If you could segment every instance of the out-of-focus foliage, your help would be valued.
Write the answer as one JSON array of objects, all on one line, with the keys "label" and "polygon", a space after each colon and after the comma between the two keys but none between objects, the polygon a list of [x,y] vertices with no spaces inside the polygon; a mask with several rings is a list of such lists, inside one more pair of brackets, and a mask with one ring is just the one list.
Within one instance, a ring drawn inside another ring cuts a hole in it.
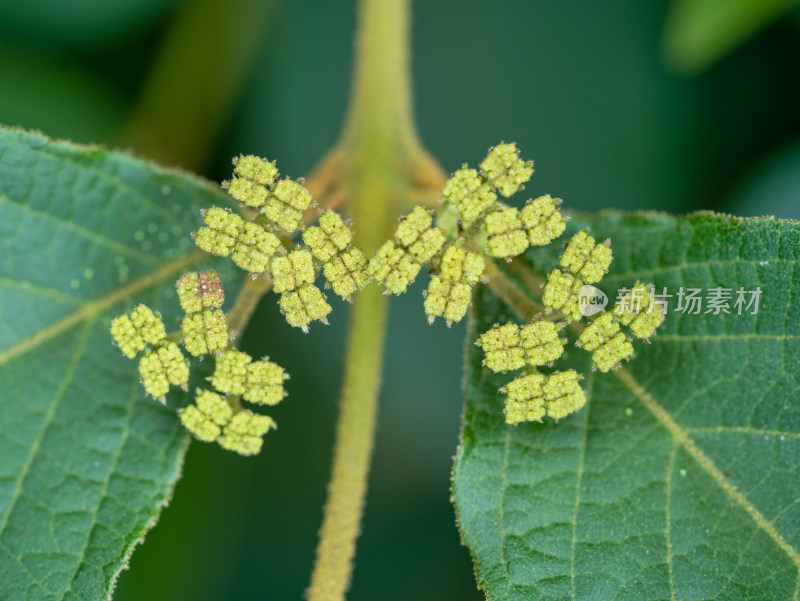
[{"label": "out-of-focus foliage", "polygon": [[768,26],[794,9],[798,4],[797,0],[673,0],[664,33],[664,51],[666,59],[678,70],[695,72],[707,67]]}]

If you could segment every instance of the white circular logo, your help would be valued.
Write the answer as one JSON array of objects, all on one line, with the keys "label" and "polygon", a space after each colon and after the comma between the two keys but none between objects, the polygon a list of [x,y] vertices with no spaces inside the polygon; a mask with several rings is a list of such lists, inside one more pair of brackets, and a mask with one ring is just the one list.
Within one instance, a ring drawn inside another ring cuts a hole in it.
[{"label": "white circular logo", "polygon": [[590,285],[585,285],[580,288],[578,303],[581,314],[588,317],[604,310],[608,302],[608,297],[602,290]]}]

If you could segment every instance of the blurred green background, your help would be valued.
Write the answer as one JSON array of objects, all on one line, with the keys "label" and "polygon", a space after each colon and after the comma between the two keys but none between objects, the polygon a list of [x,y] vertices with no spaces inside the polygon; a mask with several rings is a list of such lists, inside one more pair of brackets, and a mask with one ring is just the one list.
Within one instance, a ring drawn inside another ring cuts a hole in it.
[{"label": "blurred green background", "polygon": [[[792,0],[734,0],[499,2],[441,0],[413,3],[413,73],[416,111],[421,139],[449,172],[464,162],[477,163],[489,146],[501,140],[516,141],[538,170],[527,191],[557,195],[572,209],[650,209],[682,213],[700,209],[800,218],[800,11]],[[41,130],[51,136],[120,147],[221,180],[230,175],[230,157],[241,152],[277,158],[284,174],[306,175],[337,138],[345,108],[352,65],[356,7],[353,1],[163,0],[0,0],[0,123]],[[119,580],[116,599],[222,600],[299,599],[308,581],[327,480],[348,306],[336,303],[330,327],[316,327],[305,337],[284,323],[271,296],[265,299],[242,344],[253,355],[268,355],[295,375],[288,383],[290,397],[272,413],[280,425],[257,459],[243,459],[197,442],[191,446],[173,501]],[[393,300],[375,457],[351,600],[479,600],[467,550],[460,545],[449,495],[449,475],[458,437],[463,327],[426,326],[419,281],[406,296]]]}]

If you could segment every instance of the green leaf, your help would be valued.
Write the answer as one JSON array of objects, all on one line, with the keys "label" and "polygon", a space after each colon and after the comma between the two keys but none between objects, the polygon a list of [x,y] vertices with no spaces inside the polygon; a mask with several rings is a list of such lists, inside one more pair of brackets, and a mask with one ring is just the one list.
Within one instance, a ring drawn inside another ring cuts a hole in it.
[{"label": "green leaf", "polygon": [[125,358],[110,342],[109,319],[141,301],[162,312],[168,329],[176,330],[179,309],[173,283],[183,270],[214,264],[229,284],[237,280],[193,247],[189,234],[200,223],[200,207],[227,202],[225,195],[194,177],[162,169],[121,153],[51,141],[40,135],[0,128],[0,599],[6,601],[64,599],[109,599],[116,578],[137,543],[156,520],[178,478],[188,438],[177,422],[174,406],[185,401],[182,393],[171,394],[167,408],[146,397],[139,383],[136,363]]},{"label": "green leaf", "polygon": [[[576,368],[586,374],[587,407],[557,423],[505,425],[499,388],[514,376],[493,374],[481,366],[482,352],[471,342],[494,323],[521,318],[486,288],[478,292],[467,340],[466,405],[461,442],[454,470],[453,494],[463,539],[473,554],[479,584],[491,599],[624,599],[628,601],[666,599],[797,599],[800,562],[800,398],[797,371],[800,354],[800,223],[770,219],[744,219],[708,214],[688,216],[602,214],[596,217],[572,219],[570,231],[589,225],[597,239],[611,238],[616,260],[601,286],[614,303],[617,289],[643,279],[676,295],[679,288],[727,288],[762,289],[758,313],[726,314],[675,312],[677,298],[670,298],[666,322],[650,344],[635,342],[636,355],[623,369],[607,374],[590,372],[588,354],[572,345],[556,366]],[[526,254],[524,261],[544,272],[555,264],[561,244]],[[540,293],[536,288],[504,267],[516,286],[528,296]]]},{"label": "green leaf", "polygon": [[672,0],[663,36],[663,49],[666,58],[674,68],[688,72],[698,72],[708,67],[778,19],[790,13],[797,6],[797,0]]}]

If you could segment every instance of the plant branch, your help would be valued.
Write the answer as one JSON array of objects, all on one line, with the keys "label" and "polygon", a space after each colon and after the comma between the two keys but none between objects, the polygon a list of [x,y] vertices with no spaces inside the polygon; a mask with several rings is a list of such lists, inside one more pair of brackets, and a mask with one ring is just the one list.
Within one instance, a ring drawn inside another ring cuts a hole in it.
[{"label": "plant branch", "polygon": [[316,561],[308,594],[309,601],[338,601],[344,598],[349,586],[352,564],[364,506],[373,444],[378,395],[380,387],[383,340],[387,311],[386,298],[377,287],[372,286],[360,294],[354,303],[350,318],[344,379],[331,477],[328,487],[328,498],[316,556]]},{"label": "plant branch", "polygon": [[[532,298],[515,283],[492,261],[488,260],[486,264],[486,273],[489,278],[489,288],[523,320],[528,321],[538,313],[546,314],[547,310],[544,306]],[[512,271],[528,286],[531,291],[539,288],[544,281],[521,261],[516,257],[510,263]],[[581,321],[569,321],[568,326],[576,335],[580,335],[586,327]],[[566,317],[558,311],[551,311],[547,318],[552,321],[561,321]],[[592,320],[596,319],[597,315],[588,318]]]},{"label": "plant branch", "polygon": [[[356,230],[356,244],[367,253],[375,251],[390,235],[396,218],[413,204],[414,197],[437,194],[445,179],[442,170],[420,145],[413,124],[408,62],[409,0],[360,0],[359,18],[352,94],[343,134],[338,144],[323,160],[312,178],[320,193],[339,202],[346,202]],[[342,601],[348,589],[364,505],[373,443],[382,365],[385,327],[388,310],[387,297],[373,284],[355,297],[350,317],[343,385],[331,476],[314,568],[308,592],[308,601]]]},{"label": "plant branch", "polygon": [[494,261],[490,259],[486,261],[485,274],[489,280],[488,284],[491,290],[520,316],[525,321],[529,320],[538,313],[545,313],[545,307],[532,299],[507,277]]},{"label": "plant branch", "polygon": [[236,333],[236,340],[233,345],[238,345],[242,332],[246,327],[262,296],[272,288],[272,280],[259,278],[257,279],[247,278],[231,310],[228,315],[228,322],[229,330]]}]

